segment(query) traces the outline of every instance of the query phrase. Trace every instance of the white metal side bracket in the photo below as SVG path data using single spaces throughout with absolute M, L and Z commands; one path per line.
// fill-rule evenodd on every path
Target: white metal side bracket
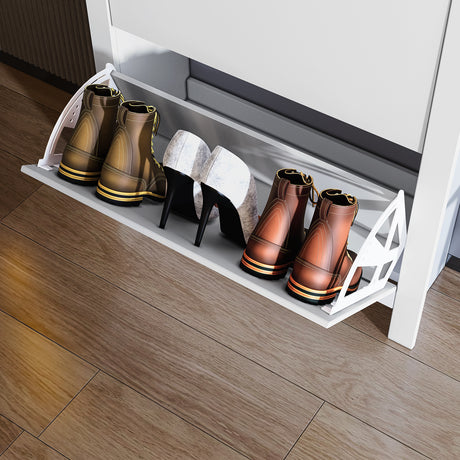
M 364 242 L 346 278 L 342 289 L 334 301 L 330 304 L 323 306 L 322 310 L 332 315 L 380 290 L 384 288 L 405 246 L 407 232 L 406 227 L 404 196 L 404 192 L 400 190 L 397 196 L 380 216 Z M 349 295 L 345 295 L 353 276 L 359 267 L 376 267 L 369 284 L 360 288 L 355 292 Z M 382 228 L 388 221 L 389 225 L 389 229 L 384 245 L 377 239 L 377 235 Z
M 58 119 L 48 141 L 43 158 L 38 161 L 38 166 L 49 171 L 51 167 L 57 165 L 61 162 L 62 153 L 56 152 L 57 144 L 64 128 L 74 128 L 79 117 L 84 89 L 89 85 L 94 84 L 105 84 L 110 86 L 115 89 L 118 89 L 110 74 L 115 70 L 113 64 L 107 64 L 104 69 L 91 77 L 87 82 L 85 82 L 69 101 Z

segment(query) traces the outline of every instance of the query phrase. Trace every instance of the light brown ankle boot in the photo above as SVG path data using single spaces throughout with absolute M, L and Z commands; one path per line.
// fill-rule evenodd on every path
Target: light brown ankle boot
M 305 241 L 295 260 L 293 271 L 287 283 L 287 292 L 302 301 L 313 304 L 323 304 L 330 303 L 342 288 L 346 277 L 356 256 L 354 252 L 347 250 L 347 242 L 350 229 L 358 210 L 358 203 L 356 198 L 335 189 L 327 189 L 320 194 L 313 218 Z M 362 269 L 358 267 L 348 288 L 347 294 L 357 290 L 362 273 Z
M 100 175 L 101 169 L 113 137 L 116 123 L 116 119 L 121 93 L 116 90 L 105 85 L 90 85 L 84 89 L 81 112 L 74 131 L 70 140 L 65 148 L 58 172 L 59 176 L 71 182 L 84 185 L 91 185 L 96 183 Z
M 312 178 L 294 169 L 282 169 L 276 172 L 271 191 L 264 210 L 256 227 L 250 237 L 239 266 L 245 271 L 257 277 L 269 279 L 278 279 L 284 276 L 292 263 L 305 238 L 304 222 L 306 206 L 310 195 L 313 182 Z
M 145 196 L 158 200 L 164 199 L 166 191 L 166 178 L 162 167 L 153 156 L 151 145 L 153 136 L 157 131 L 159 123 L 159 115 L 155 108 L 139 101 L 125 101 L 118 110 L 118 126 L 107 156 L 103 166 L 96 193 L 99 198 L 117 205 L 139 205 Z

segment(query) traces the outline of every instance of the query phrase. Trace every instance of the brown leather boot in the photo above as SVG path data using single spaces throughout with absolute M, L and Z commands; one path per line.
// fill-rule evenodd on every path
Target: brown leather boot
M 86 185 L 96 184 L 100 174 L 102 166 L 112 140 L 116 123 L 116 119 L 121 93 L 116 90 L 105 85 L 90 85 L 84 89 L 81 111 L 74 131 L 70 140 L 65 148 L 58 172 L 59 176 L 71 182 Z
M 342 193 L 341 190 L 327 189 L 320 194 L 313 218 L 305 241 L 295 261 L 292 273 L 287 284 L 287 292 L 300 300 L 313 304 L 323 304 L 330 303 L 339 292 L 357 254 L 347 250 L 347 242 L 350 228 L 358 211 L 358 203 L 355 197 Z M 349 286 L 347 294 L 357 290 L 362 273 L 362 269 L 358 268 Z
M 164 199 L 166 190 L 166 178 L 162 167 L 153 156 L 152 147 L 152 136 L 157 132 L 159 121 L 159 115 L 155 108 L 139 101 L 125 101 L 118 110 L 118 126 L 107 156 L 103 166 L 96 193 L 99 198 L 117 205 L 139 205 L 145 196 L 158 200 Z
M 293 261 L 305 238 L 305 230 L 304 225 L 305 211 L 313 182 L 311 177 L 292 169 L 281 169 L 276 174 L 267 203 L 258 223 L 250 237 L 240 263 L 241 268 L 247 272 L 260 278 L 273 279 L 282 278 Z

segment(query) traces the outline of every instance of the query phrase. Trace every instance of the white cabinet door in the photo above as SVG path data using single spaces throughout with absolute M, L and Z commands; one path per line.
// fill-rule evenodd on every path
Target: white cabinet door
M 169 0 L 165 2 L 153 2 L 149 0 L 110 0 L 111 16 L 113 25 L 183 55 L 194 59 L 365 130 L 417 151 L 421 152 L 449 4 L 449 0 L 287 0 L 283 2 L 267 0 L 235 0 L 228 2 L 205 0 Z

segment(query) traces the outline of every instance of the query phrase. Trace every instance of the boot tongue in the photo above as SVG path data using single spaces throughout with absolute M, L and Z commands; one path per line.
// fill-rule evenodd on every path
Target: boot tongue
M 320 195 L 321 198 L 326 198 L 330 200 L 334 204 L 340 206 L 353 206 L 357 203 L 357 199 L 353 196 L 348 194 L 343 193 L 340 189 L 327 189 L 322 191 Z
M 282 169 L 277 172 L 277 176 L 281 179 L 286 179 L 293 185 L 310 185 L 312 181 L 310 176 L 307 177 L 305 174 L 294 169 L 289 169 L 285 168 L 287 169 Z
M 108 96 L 114 96 L 117 94 L 114 94 L 114 90 L 106 85 L 93 84 L 88 86 L 87 89 L 91 90 L 95 95 L 107 97 Z M 116 90 L 115 93 L 117 93 Z
M 85 89 L 83 97 L 82 106 L 90 111 L 94 104 L 105 107 L 110 107 L 114 108 L 118 107 L 119 102 L 121 97 L 121 92 L 115 89 L 109 87 L 105 85 L 100 85 L 95 84 L 91 85 L 88 85 Z
M 289 194 L 294 194 L 300 196 L 308 194 L 313 183 L 311 176 L 307 176 L 302 172 L 300 172 L 294 169 L 288 169 L 284 169 L 278 170 L 274 180 L 279 182 L 277 187 L 278 191 L 278 197 L 284 199 L 288 189 L 289 189 Z
M 327 198 L 331 199 L 330 197 L 334 195 L 338 195 L 342 193 L 343 192 L 339 189 L 324 189 L 320 194 L 320 198 Z
M 334 204 L 340 206 L 353 206 L 355 203 L 356 198 L 352 197 L 350 202 L 350 197 L 344 194 L 338 194 L 340 195 L 336 195 L 328 196 L 328 197 L 332 202 Z
M 321 198 L 319 211 L 321 219 L 327 219 L 331 211 L 336 216 L 343 216 L 343 218 L 350 219 L 350 225 L 352 225 L 358 211 L 358 201 L 354 196 L 343 193 L 339 190 L 333 190 L 329 189 L 322 192 L 320 196 Z
M 125 107 L 131 112 L 138 113 L 150 113 L 154 111 L 154 109 L 152 106 L 148 106 L 144 103 L 140 101 L 128 101 L 121 104 Z
M 159 116 L 157 111 L 155 107 L 147 105 L 141 101 L 130 100 L 122 103 L 118 111 L 118 115 L 117 119 L 120 124 L 125 124 L 129 120 L 136 123 L 141 123 L 154 122 L 154 133 L 156 134 L 158 128 L 159 120 Z

